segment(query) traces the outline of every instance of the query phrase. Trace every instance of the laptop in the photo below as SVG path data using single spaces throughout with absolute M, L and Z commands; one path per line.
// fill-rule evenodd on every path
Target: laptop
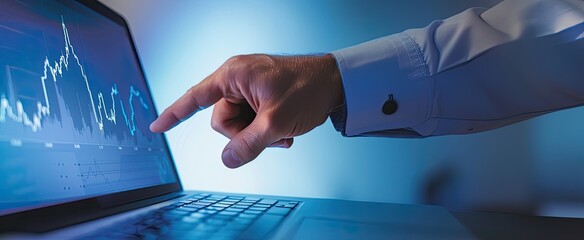
M 436 206 L 394 204 L 215 192 L 185 191 L 182 187 L 165 136 L 150 132 L 148 126 L 158 116 L 127 24 L 121 16 L 95 0 L 2 0 L 0 4 L 0 174 L 0 239 L 284 239 L 473 239 L 472 235 L 444 208 Z

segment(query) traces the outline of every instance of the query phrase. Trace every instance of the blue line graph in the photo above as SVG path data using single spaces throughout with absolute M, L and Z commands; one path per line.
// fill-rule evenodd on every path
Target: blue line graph
M 109 94 L 111 98 L 111 104 L 110 108 L 107 107 L 105 98 L 103 92 L 96 92 L 97 99 L 94 101 L 94 94 L 91 89 L 89 80 L 84 67 L 80 58 L 77 54 L 69 36 L 69 33 L 62 16 L 61 23 L 64 40 L 64 52 L 59 56 L 57 60 L 51 63 L 47 55 L 43 63 L 43 74 L 40 78 L 44 96 L 44 101 L 37 101 L 34 113 L 30 116 L 20 100 L 16 100 L 13 106 L 4 94 L 0 95 L 0 124 L 9 120 L 22 124 L 34 132 L 41 131 L 43 120 L 51 114 L 51 107 L 47 90 L 47 80 L 53 80 L 56 84 L 60 78 L 63 78 L 64 71 L 69 71 L 70 67 L 78 67 L 84 82 L 95 122 L 102 133 L 105 127 L 104 121 L 114 124 L 118 124 L 116 108 L 116 97 L 120 98 L 119 101 L 124 123 L 127 127 L 130 135 L 134 136 L 136 132 L 135 110 L 133 105 L 135 98 L 142 108 L 148 110 L 149 106 L 141 96 L 139 91 L 130 85 L 128 104 L 131 112 L 127 113 L 124 108 L 124 103 L 120 97 L 117 85 L 114 83 Z M 69 61 L 73 58 L 73 64 Z
M 171 163 L 163 135 L 149 131 L 148 124 L 157 117 L 140 63 L 126 27 L 79 5 L 73 1 L 0 0 L 0 174 L 0 200 L 0 213 L 7 209 L 48 204 L 67 199 L 104 194 L 176 182 L 175 172 Z
M 140 104 L 143 108 L 148 109 L 148 106 L 140 96 L 140 92 L 136 90 L 135 90 L 133 86 L 131 86 L 130 89 L 130 96 L 128 101 L 130 104 L 131 114 L 129 118 L 126 114 L 122 100 L 120 100 L 122 112 L 124 116 L 125 122 L 128 127 L 130 131 L 131 135 L 135 135 L 136 128 L 135 119 L 135 113 L 133 105 L 131 104 L 133 100 L 134 97 L 138 97 Z

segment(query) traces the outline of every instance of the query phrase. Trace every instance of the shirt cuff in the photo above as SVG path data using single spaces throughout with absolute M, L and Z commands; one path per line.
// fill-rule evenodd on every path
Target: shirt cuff
M 343 49 L 331 52 L 335 58 L 341 74 L 344 89 L 346 112 L 341 113 L 346 117 L 344 124 L 338 123 L 341 118 L 331 118 L 335 126 L 340 125 L 344 127 L 341 131 L 345 136 L 378 135 L 404 137 L 426 136 L 430 134 L 415 128 L 430 117 L 430 106 L 433 84 L 429 77 L 428 69 L 418 45 L 405 33 L 399 33 Z M 388 114 L 383 112 L 382 108 L 390 95 L 397 104 L 397 109 L 394 113 Z

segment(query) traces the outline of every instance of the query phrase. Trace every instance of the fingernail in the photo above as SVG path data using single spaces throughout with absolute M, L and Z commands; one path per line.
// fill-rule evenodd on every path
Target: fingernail
M 284 139 L 284 143 L 280 146 L 283 148 L 290 148 L 290 142 L 292 142 L 288 139 Z
M 285 148 L 284 145 L 280 144 L 272 144 L 267 147 L 271 148 Z
M 229 168 L 236 168 L 242 165 L 242 161 L 232 149 L 227 149 L 223 152 L 222 156 L 224 164 Z
M 270 145 L 270 147 L 275 148 L 286 148 L 286 149 L 290 147 L 288 143 L 288 141 L 283 141 L 283 143 Z
M 150 124 L 149 129 L 153 132 L 155 132 L 157 130 L 156 127 L 157 123 L 158 122 L 154 121 Z

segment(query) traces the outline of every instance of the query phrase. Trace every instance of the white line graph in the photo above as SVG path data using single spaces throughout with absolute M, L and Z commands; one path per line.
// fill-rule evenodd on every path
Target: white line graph
M 93 116 L 101 132 L 104 130 L 104 122 L 107 121 L 116 124 L 118 123 L 116 115 L 116 97 L 120 97 L 116 83 L 113 85 L 109 94 L 111 98 L 111 108 L 107 108 L 105 98 L 103 92 L 97 92 L 97 101 L 94 100 L 94 94 L 91 89 L 89 80 L 84 67 L 70 39 L 68 30 L 62 16 L 61 23 L 64 40 L 64 51 L 56 61 L 52 62 L 46 57 L 43 64 L 43 74 L 40 78 L 44 96 L 44 102 L 38 101 L 36 105 L 36 109 L 30 117 L 25 110 L 21 101 L 17 99 L 14 107 L 4 95 L 0 95 L 0 123 L 5 122 L 9 119 L 30 128 L 32 132 L 36 132 L 42 129 L 42 120 L 50 115 L 51 111 L 51 107 L 49 101 L 49 95 L 47 92 L 46 81 L 51 79 L 56 83 L 58 79 L 63 77 L 64 71 L 68 71 L 70 67 L 78 67 L 84 80 L 89 99 L 91 104 Z M 136 131 L 135 114 L 134 108 L 132 104 L 135 96 L 139 101 L 140 105 L 145 109 L 150 109 L 134 86 L 130 86 L 128 103 L 130 107 L 130 114 L 125 113 L 123 101 L 120 99 L 120 106 L 125 123 L 129 130 L 131 135 L 134 135 Z M 72 56 L 73 62 L 69 62 Z

